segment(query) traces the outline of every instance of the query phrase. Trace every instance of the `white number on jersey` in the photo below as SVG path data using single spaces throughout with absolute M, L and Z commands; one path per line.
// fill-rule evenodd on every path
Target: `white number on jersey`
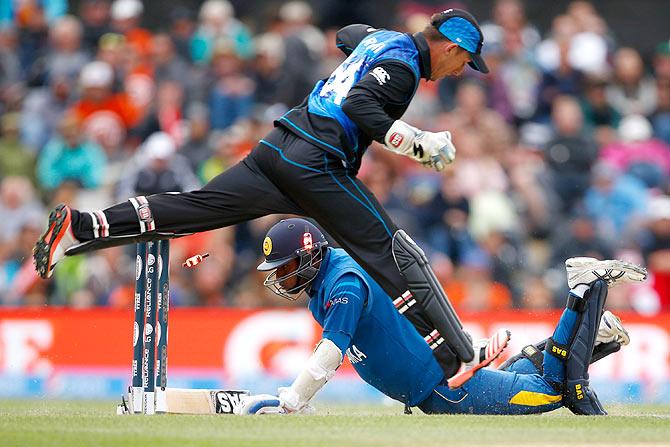
M 338 67 L 321 89 L 320 96 L 323 97 L 334 95 L 333 100 L 335 104 L 340 105 L 347 95 L 356 80 L 356 74 L 364 62 L 364 58 L 360 58 L 350 62 L 346 61 Z

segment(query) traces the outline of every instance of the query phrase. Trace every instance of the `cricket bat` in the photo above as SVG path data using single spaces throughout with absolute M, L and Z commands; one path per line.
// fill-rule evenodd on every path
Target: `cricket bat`
M 161 399 L 162 403 L 157 403 L 156 408 L 156 413 L 183 414 L 234 414 L 236 409 L 240 406 L 242 397 L 251 394 L 246 390 L 226 390 L 204 389 L 165 388 Z M 124 396 L 122 403 L 118 406 L 117 414 L 133 414 L 133 408 L 128 407 L 128 403 L 132 404 L 133 400 L 129 399 L 127 404 Z M 143 411 L 139 409 L 140 414 Z

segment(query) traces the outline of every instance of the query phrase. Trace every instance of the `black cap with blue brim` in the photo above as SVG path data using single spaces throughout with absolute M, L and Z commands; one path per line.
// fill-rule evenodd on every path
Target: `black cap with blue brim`
M 471 60 L 468 64 L 474 69 L 483 73 L 488 73 L 489 69 L 481 55 L 481 51 L 483 43 L 483 35 L 476 19 L 469 13 L 463 10 L 455 9 L 448 9 L 436 15 L 431 23 L 441 34 L 460 47 L 467 51 L 471 55 Z

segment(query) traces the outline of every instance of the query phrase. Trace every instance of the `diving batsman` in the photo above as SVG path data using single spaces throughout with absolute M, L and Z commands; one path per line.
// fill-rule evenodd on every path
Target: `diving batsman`
M 455 413 L 484 414 L 527 414 L 547 412 L 563 406 L 580 415 L 603 415 L 607 414 L 589 383 L 589 364 L 617 351 L 629 342 L 629 336 L 617 317 L 604 309 L 609 287 L 626 282 L 639 282 L 646 279 L 646 270 L 633 264 L 614 260 L 599 261 L 593 258 L 571 258 L 566 261 L 567 278 L 570 289 L 565 309 L 551 337 L 523 349 L 521 353 L 507 360 L 498 370 L 484 369 L 468 364 L 463 365 L 460 380 L 456 381 L 446 375 L 431 353 L 436 341 L 430 337 L 421 337 L 397 310 L 403 303 L 393 304 L 382 288 L 343 250 L 330 247 L 320 230 L 307 220 L 295 218 L 281 221 L 270 229 L 263 244 L 265 260 L 257 269 L 270 272 L 264 284 L 283 298 L 296 299 L 303 293 L 309 297 L 309 308 L 314 318 L 323 329 L 323 335 L 305 366 L 291 386 L 280 388 L 276 396 L 264 394 L 244 398 L 238 414 L 295 413 L 309 411 L 311 399 L 335 373 L 346 355 L 361 378 L 389 397 L 430 414 Z M 509 336 L 505 329 L 490 338 L 474 345 L 475 355 L 484 357 L 499 349 L 501 342 Z
M 261 140 L 245 159 L 216 177 L 200 190 L 133 197 L 124 202 L 105 209 L 84 211 L 61 204 L 51 212 L 46 230 L 34 246 L 34 261 L 40 277 L 49 277 L 58 261 L 64 256 L 112 246 L 173 237 L 225 227 L 270 214 L 292 214 L 311 217 L 320 224 L 393 300 L 421 337 L 430 337 L 436 347 L 431 351 L 445 377 L 453 377 L 464 363 L 477 361 L 470 337 L 464 332 L 461 324 L 421 250 L 404 231 L 394 224 L 371 192 L 357 177 L 363 155 L 373 139 L 392 152 L 411 158 L 429 169 L 441 171 L 454 160 L 456 151 L 448 131 L 431 132 L 415 128 L 401 119 L 422 80 L 431 81 L 462 74 L 466 66 L 487 74 L 488 69 L 481 55 L 483 36 L 476 19 L 466 11 L 450 9 L 434 14 L 422 33 L 410 34 L 362 25 L 350 25 L 337 32 L 337 45 L 347 57 L 328 78 L 318 81 L 307 98 L 275 121 L 275 128 Z

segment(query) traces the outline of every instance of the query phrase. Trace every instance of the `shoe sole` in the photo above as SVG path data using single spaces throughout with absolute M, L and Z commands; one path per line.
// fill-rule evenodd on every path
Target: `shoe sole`
M 51 261 L 53 256 L 53 249 L 57 246 L 64 235 L 63 228 L 69 226 L 71 219 L 71 214 L 65 204 L 58 205 L 50 214 L 48 221 L 48 227 L 38 240 L 33 250 L 33 257 L 36 270 L 39 276 L 45 279 L 51 276 L 53 270 Z
M 617 285 L 622 278 L 626 282 L 635 282 L 647 280 L 647 272 L 644 268 L 629 262 L 617 260 L 606 261 L 594 260 L 592 261 L 578 261 L 573 264 L 566 263 L 566 268 L 569 269 L 579 270 L 573 277 L 580 277 L 587 273 L 591 273 L 599 279 L 604 279 L 594 272 L 601 271 L 605 271 L 606 275 L 610 275 L 612 279 L 606 280 L 609 286 Z M 641 278 L 632 277 L 631 275 L 639 275 Z M 612 275 L 612 271 L 617 271 L 617 275 Z
M 472 378 L 477 371 L 489 365 L 500 356 L 508 345 L 511 338 L 511 332 L 507 330 L 505 339 L 491 357 L 484 360 L 472 368 L 466 371 L 458 373 L 450 378 L 447 382 L 450 389 L 460 388 L 465 383 Z
M 619 317 L 609 312 L 610 317 L 608 319 L 606 316 L 606 322 L 610 325 L 614 327 L 618 332 L 617 337 L 614 341 L 624 346 L 630 343 L 630 337 L 627 331 L 623 326 Z M 619 341 L 618 339 L 620 336 L 623 340 Z

